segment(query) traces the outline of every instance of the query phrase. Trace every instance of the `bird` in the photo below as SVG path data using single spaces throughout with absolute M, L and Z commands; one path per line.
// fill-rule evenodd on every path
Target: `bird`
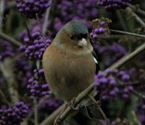
M 92 43 L 87 26 L 84 24 L 82 20 L 71 20 L 63 26 L 60 30 L 56 35 L 52 42 L 45 51 L 43 55 L 42 62 L 45 77 L 53 94 L 59 99 L 68 102 L 75 97 L 81 92 L 94 82 L 95 78 L 95 74 L 99 71 L 99 65 L 97 60 L 96 55 L 93 49 Z

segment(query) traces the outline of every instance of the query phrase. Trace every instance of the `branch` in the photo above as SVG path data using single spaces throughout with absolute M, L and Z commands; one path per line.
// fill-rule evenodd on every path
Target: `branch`
M 145 95 L 134 90 L 132 90 L 132 93 L 137 96 L 143 99 L 145 99 Z
M 138 37 L 145 38 L 145 35 L 135 33 L 124 31 L 118 30 L 110 29 L 111 32 L 113 32 L 127 35 Z
M 4 92 L 0 89 L 0 96 L 1 100 L 3 100 L 6 104 L 10 105 L 8 100 L 7 99 L 7 98 Z
M 3 25 L 3 15 L 4 11 L 5 7 L 4 9 L 5 1 L 6 0 L 1 0 L 0 3 L 0 31 L 2 31 Z
M 140 8 L 135 6 L 131 4 L 128 4 L 129 7 L 134 11 L 144 16 L 145 16 L 145 11 L 141 9 Z
M 133 58 L 139 54 L 144 50 L 145 50 L 145 43 L 141 45 L 135 50 L 131 53 L 125 56 L 112 65 L 108 68 L 106 69 L 114 69 L 118 68 L 129 61 L 129 60 Z
M 136 125 L 142 125 L 139 120 L 135 112 L 136 111 L 131 111 L 131 114 L 130 114 L 132 117 L 132 123 L 134 123 Z
M 11 59 L 7 58 L 9 59 L 5 59 L 3 63 L 0 63 L 0 69 L 4 77 L 7 81 L 8 85 L 8 89 L 11 99 L 12 103 L 15 104 L 18 100 L 18 93 L 16 88 L 16 84 L 14 72 L 14 63 Z
M 108 69 L 112 69 L 112 70 L 120 67 L 127 62 L 139 54 L 144 50 L 145 50 L 145 43 L 141 45 L 140 45 L 136 50 L 129 54 L 123 57 L 118 61 L 111 66 L 112 67 L 106 68 Z M 63 111 L 64 107 L 65 109 L 65 104 L 62 105 L 62 106 L 55 111 L 47 118 L 39 125 L 53 125 L 53 123 L 55 119 L 60 112 Z M 94 84 L 91 84 L 91 85 L 77 96 L 74 103 L 76 105 L 80 102 L 87 96 L 88 96 L 89 93 L 91 93 L 94 87 Z M 60 118 L 61 120 L 65 119 L 71 112 L 73 110 L 69 107 L 67 107 L 65 111 L 62 114 Z
M 46 10 L 43 26 L 42 27 L 42 31 L 43 35 L 46 33 L 49 23 L 48 19 L 50 15 L 51 6 Z M 52 0 L 50 1 L 50 5 L 52 4 Z
M 34 106 L 34 123 L 35 125 L 39 125 L 39 119 L 38 112 L 37 99 L 34 98 L 33 102 Z
M 11 37 L 4 33 L 0 32 L 0 37 L 3 39 L 8 41 L 17 46 L 20 46 L 21 44 L 21 43 Z
M 135 18 L 138 23 L 140 23 L 145 29 L 145 24 L 143 20 L 135 13 L 133 11 L 130 7 L 127 7 L 126 10 Z

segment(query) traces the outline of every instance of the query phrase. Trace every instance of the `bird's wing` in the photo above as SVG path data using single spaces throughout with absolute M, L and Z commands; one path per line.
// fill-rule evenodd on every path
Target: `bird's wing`
M 99 72 L 100 68 L 97 55 L 95 52 L 96 51 L 92 51 L 93 58 L 96 65 L 96 74 Z
M 96 74 L 99 72 L 100 68 L 98 60 L 101 60 L 99 58 L 101 57 L 99 55 L 97 51 L 97 54 L 95 50 L 93 50 L 92 53 L 94 60 L 94 61 L 96 65 Z M 93 43 L 94 43 L 91 37 L 90 38 L 90 42 L 93 47 Z

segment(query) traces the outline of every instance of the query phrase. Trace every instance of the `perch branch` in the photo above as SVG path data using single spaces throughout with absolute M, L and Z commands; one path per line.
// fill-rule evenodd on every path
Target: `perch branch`
M 112 67 L 106 68 L 108 69 L 112 69 L 112 70 L 120 67 L 127 62 L 138 55 L 139 54 L 144 50 L 145 50 L 145 43 L 141 45 L 136 49 L 136 50 L 129 54 L 123 57 L 118 61 L 111 66 Z M 54 120 L 60 112 L 61 111 L 64 109 L 65 104 L 64 104 L 59 108 L 41 123 L 40 125 L 53 125 Z M 93 88 L 94 88 L 94 84 L 91 84 L 91 85 L 77 96 L 74 103 L 77 105 L 82 100 L 87 96 L 88 96 L 89 93 L 92 92 Z M 61 120 L 65 119 L 71 112 L 73 110 L 69 107 L 66 108 L 66 109 L 62 114 L 60 118 L 61 118 Z
M 144 50 L 145 50 L 145 43 L 144 43 L 141 45 L 135 50 L 131 53 L 125 56 L 109 67 L 108 69 L 113 69 L 118 68 L 124 64 L 125 63 L 126 63 L 131 59 L 139 54 Z

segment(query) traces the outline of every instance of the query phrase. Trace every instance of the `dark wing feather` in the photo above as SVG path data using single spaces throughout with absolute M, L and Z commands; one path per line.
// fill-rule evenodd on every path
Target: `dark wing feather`
M 100 69 L 99 62 L 98 63 L 99 57 L 100 57 L 98 53 L 96 54 L 95 50 L 92 51 L 92 55 L 93 55 L 96 66 L 96 75 L 98 73 Z M 91 38 L 90 37 L 90 42 L 93 47 L 93 42 Z
M 96 66 L 96 74 L 99 72 L 100 68 L 97 55 L 94 50 L 92 53 Z

